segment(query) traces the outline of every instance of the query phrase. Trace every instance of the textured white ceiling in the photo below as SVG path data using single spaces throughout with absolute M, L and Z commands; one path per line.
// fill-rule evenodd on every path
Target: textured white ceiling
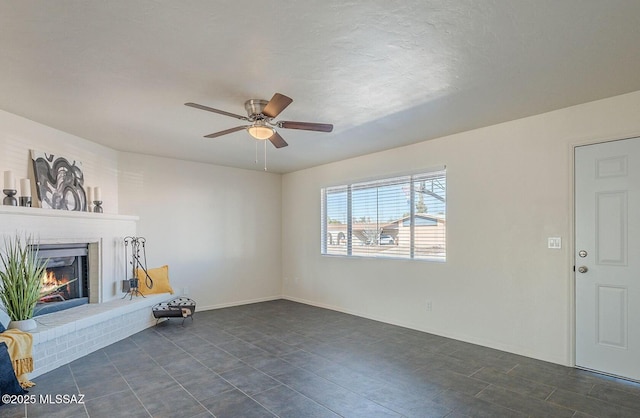
M 450 1 L 418 0 L 324 1 L 98 0 L 13 0 L 0 2 L 0 109 L 120 150 L 261 170 L 263 147 L 255 164 L 255 141 L 244 130 L 212 140 L 202 136 L 239 125 L 239 120 L 183 106 L 190 101 L 244 115 L 243 101 L 252 98 L 269 99 L 276 91 L 295 99 L 278 119 L 333 123 L 335 131 L 330 134 L 280 129 L 289 146 L 278 150 L 267 144 L 269 172 L 288 172 L 624 93 L 640 90 L 640 0 L 504 0 Z

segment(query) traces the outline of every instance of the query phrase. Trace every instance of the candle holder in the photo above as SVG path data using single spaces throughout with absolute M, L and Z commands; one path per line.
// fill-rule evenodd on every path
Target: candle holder
M 7 196 L 3 198 L 3 205 L 13 206 L 17 206 L 17 199 L 14 197 L 18 190 L 14 189 L 3 189 L 3 193 Z
M 19 197 L 19 206 L 26 207 L 30 207 L 32 206 L 31 197 L 29 196 L 23 196 Z
M 93 212 L 96 213 L 103 213 L 103 209 L 101 205 L 102 205 L 103 202 L 101 201 L 93 201 L 94 205 Z

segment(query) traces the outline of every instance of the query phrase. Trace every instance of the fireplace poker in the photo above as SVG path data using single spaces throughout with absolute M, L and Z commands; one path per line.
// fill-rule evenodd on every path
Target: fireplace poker
M 125 292 L 123 299 L 128 295 L 132 298 L 139 295 L 145 297 L 143 293 L 139 289 L 139 279 L 138 274 L 141 269 L 145 275 L 145 282 L 148 288 L 153 288 L 153 281 L 149 275 L 147 269 L 146 244 L 146 239 L 143 237 L 135 237 L 129 236 L 124 238 L 124 242 L 125 260 L 128 260 L 128 247 L 131 246 L 131 260 L 127 262 L 131 265 L 132 277 L 127 280 L 123 280 L 123 292 Z M 142 248 L 142 257 L 141 259 L 140 252 Z M 125 267 L 125 276 L 127 273 Z

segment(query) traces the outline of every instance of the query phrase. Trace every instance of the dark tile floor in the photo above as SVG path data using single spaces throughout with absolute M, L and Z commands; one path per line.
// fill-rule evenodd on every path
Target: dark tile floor
M 27 406 L 7 405 L 0 407 L 0 416 L 7 417 L 247 417 L 463 417 L 640 417 L 640 385 L 357 317 L 283 300 L 268 302 L 197 313 L 193 322 L 187 320 L 182 327 L 178 321 L 165 322 L 34 379 L 37 384 L 29 394 L 84 394 L 84 404 L 37 404 Z

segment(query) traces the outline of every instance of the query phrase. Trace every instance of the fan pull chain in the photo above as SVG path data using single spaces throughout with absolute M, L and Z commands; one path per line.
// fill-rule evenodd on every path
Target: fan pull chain
M 258 162 L 258 141 L 256 140 L 254 140 L 255 144 L 255 163 L 257 166 Z
M 264 144 L 264 171 L 267 171 L 267 140 L 263 140 Z

